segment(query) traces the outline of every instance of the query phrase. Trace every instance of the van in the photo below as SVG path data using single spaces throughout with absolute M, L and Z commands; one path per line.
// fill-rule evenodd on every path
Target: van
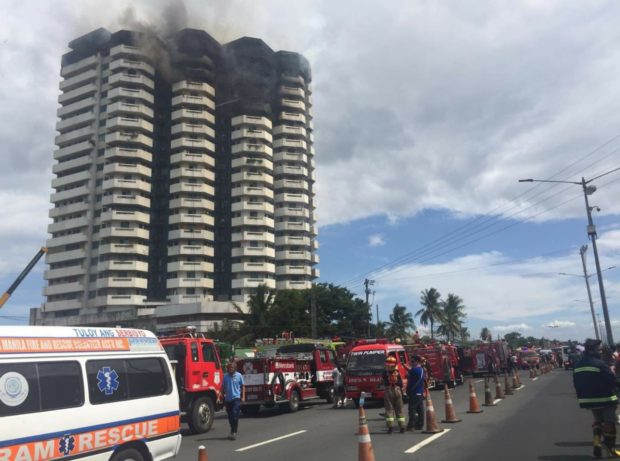
M 158 340 L 151 332 L 137 329 L 23 326 L 0 326 L 0 461 L 38 461 L 75 459 L 105 461 L 157 461 L 177 456 L 181 443 L 178 395 L 169 360 Z

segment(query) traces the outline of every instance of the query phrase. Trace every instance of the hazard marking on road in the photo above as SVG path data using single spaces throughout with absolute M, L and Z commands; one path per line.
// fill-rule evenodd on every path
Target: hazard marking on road
M 495 399 L 493 402 L 494 406 L 495 405 L 503 400 L 501 399 Z
M 444 429 L 444 431 L 433 435 L 427 438 L 421 442 L 406 450 L 404 453 L 410 454 L 415 452 L 427 445 L 431 443 L 435 440 L 444 435 L 448 433 L 451 429 Z
M 307 430 L 301 430 L 296 432 L 288 434 L 255 444 L 235 450 L 235 451 L 240 452 L 246 451 L 254 448 L 275 442 L 281 440 L 295 436 L 307 432 Z

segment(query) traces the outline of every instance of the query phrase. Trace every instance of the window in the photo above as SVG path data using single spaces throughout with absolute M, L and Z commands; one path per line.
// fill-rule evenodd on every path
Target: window
M 407 361 L 405 354 L 406 354 L 405 351 L 398 351 L 398 355 L 400 363 L 403 365 L 404 365 L 408 362 Z
M 16 363 L 0 365 L 0 381 L 12 381 L 12 387 L 18 391 L 11 396 L 0 400 L 0 417 L 5 416 L 76 407 L 82 406 L 84 402 L 83 381 L 79 362 L 42 362 L 40 363 Z
M 191 343 L 191 347 L 192 359 L 193 362 L 198 362 L 198 351 L 196 343 Z
M 171 393 L 172 387 L 171 379 L 164 362 L 159 358 L 141 358 L 134 359 L 98 360 L 88 361 L 86 365 L 90 400 L 91 404 L 100 404 L 167 394 Z
M 212 345 L 208 343 L 203 343 L 202 346 L 203 361 L 206 362 L 215 362 L 216 358 L 214 350 Z

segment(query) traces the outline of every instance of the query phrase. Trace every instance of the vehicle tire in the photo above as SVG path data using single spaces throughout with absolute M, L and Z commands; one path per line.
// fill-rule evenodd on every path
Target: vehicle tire
M 291 392 L 290 398 L 287 404 L 287 410 L 289 413 L 293 413 L 297 411 L 299 408 L 299 404 L 300 400 L 299 393 L 296 389 Z
M 120 451 L 114 454 L 110 460 L 111 461 L 145 461 L 144 455 L 138 450 L 134 448 L 127 448 Z
M 335 399 L 335 388 L 332 386 L 327 389 L 327 391 L 326 402 L 330 404 L 334 403 Z
M 214 404 L 210 397 L 204 396 L 195 400 L 188 415 L 187 420 L 190 430 L 194 434 L 198 434 L 208 432 L 212 427 L 214 419 Z
M 249 416 L 254 417 L 258 415 L 260 410 L 260 405 L 246 405 L 248 406 L 243 406 L 241 407 L 241 411 L 244 416 Z

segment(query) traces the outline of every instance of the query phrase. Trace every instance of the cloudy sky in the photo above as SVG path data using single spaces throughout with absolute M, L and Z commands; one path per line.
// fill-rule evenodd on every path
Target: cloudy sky
M 390 1 L 389 7 L 377 1 L 189 1 L 4 1 L 0 25 L 0 248 L 0 284 L 7 286 L 46 239 L 59 77 L 60 58 L 71 39 L 102 26 L 116 31 L 130 18 L 153 24 L 162 31 L 185 26 L 205 29 L 223 43 L 245 35 L 260 37 L 273 48 L 302 52 L 312 62 L 320 229 L 321 281 L 338 283 L 360 294 L 364 277 L 375 279 L 373 300 L 383 321 L 397 302 L 416 312 L 421 289 L 432 287 L 461 296 L 468 308 L 468 325 L 476 335 L 484 325 L 497 335 L 514 329 L 528 335 L 581 339 L 593 332 L 583 277 L 557 275 L 561 272 L 580 274 L 579 246 L 587 243 L 583 198 L 578 185 L 520 184 L 518 178 L 538 178 L 574 181 L 594 177 L 620 166 L 620 3 L 611 1 Z M 620 264 L 620 175 L 617 171 L 594 181 L 599 190 L 590 198 L 602 210 L 596 214 L 602 268 Z M 2 310 L 0 322 L 23 322 L 29 307 L 41 304 L 44 264 L 40 264 Z M 612 321 L 620 320 L 620 268 L 604 272 Z M 600 313 L 598 287 L 593 276 L 593 294 Z M 588 253 L 588 271 L 595 272 L 591 248 Z M 620 323 L 614 336 L 620 340 Z

